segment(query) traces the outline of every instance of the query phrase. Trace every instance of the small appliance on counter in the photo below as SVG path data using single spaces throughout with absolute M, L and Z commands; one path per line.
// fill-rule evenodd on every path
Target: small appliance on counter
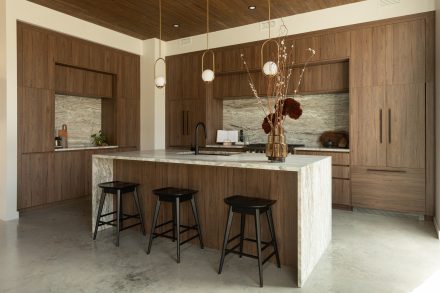
M 221 143 L 226 146 L 230 146 L 233 144 L 237 143 L 239 140 L 239 132 L 236 130 L 217 130 L 217 137 L 216 141 L 217 143 Z
M 58 136 L 56 137 L 55 138 L 55 149 L 58 149 L 63 148 L 62 143 L 62 138 Z

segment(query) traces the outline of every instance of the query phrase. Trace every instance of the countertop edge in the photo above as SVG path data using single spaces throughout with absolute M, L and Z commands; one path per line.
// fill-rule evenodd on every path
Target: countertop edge
M 89 147 L 82 147 L 64 148 L 56 149 L 53 151 L 58 152 L 65 152 L 72 151 L 89 150 L 93 150 L 110 149 L 116 149 L 120 147 L 118 146 L 99 146 L 101 147 L 94 146 L 96 147 L 91 146 Z

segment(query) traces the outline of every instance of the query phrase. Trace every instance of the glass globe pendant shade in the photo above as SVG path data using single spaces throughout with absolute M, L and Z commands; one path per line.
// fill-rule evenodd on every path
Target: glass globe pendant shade
M 207 83 L 209 83 L 213 81 L 215 77 L 215 73 L 211 69 L 207 69 L 202 72 L 202 80 Z
M 265 63 L 263 67 L 263 73 L 267 76 L 275 76 L 278 72 L 278 67 L 276 63 L 272 61 L 269 61 Z
M 161 76 L 157 76 L 159 77 L 155 78 L 155 83 L 156 87 L 160 89 L 164 87 L 166 85 L 166 81 L 165 77 Z

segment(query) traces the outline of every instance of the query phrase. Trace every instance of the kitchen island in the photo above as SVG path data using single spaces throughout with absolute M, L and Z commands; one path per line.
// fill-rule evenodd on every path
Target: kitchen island
M 203 235 L 206 247 L 221 250 L 227 214 L 227 207 L 223 199 L 229 196 L 238 194 L 256 197 L 268 198 L 278 200 L 273 208 L 274 222 L 282 265 L 292 266 L 295 270 L 295 276 L 298 286 L 302 287 L 331 241 L 331 157 L 289 155 L 284 163 L 269 163 L 264 154 L 251 154 L 247 153 L 230 155 L 194 155 L 186 152 L 158 150 L 96 155 L 93 156 L 93 208 L 92 231 L 94 226 L 100 191 L 98 187 L 98 183 L 115 180 L 135 182 L 140 184 L 139 190 L 147 232 L 149 231 L 156 198 L 152 194 L 152 189 L 170 186 L 195 189 L 199 191 L 196 196 Z M 189 206 L 182 205 L 181 219 L 182 223 L 194 224 Z M 158 222 L 171 217 L 171 206 L 163 209 Z M 268 240 L 268 229 L 266 221 L 262 220 L 262 238 Z M 237 217 L 230 235 L 236 235 L 239 230 L 239 222 Z M 246 228 L 247 237 L 254 237 L 254 227 L 249 224 Z M 124 209 L 134 207 L 129 196 L 125 198 Z M 104 211 L 112 210 L 113 201 L 107 200 Z M 255 253 L 254 244 L 243 247 L 250 252 Z

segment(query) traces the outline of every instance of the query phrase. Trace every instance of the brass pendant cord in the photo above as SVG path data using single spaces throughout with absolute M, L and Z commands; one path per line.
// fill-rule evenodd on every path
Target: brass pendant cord
M 268 0 L 268 24 L 269 36 L 269 40 L 271 37 L 271 2 L 272 1 Z
M 207 33 L 206 38 L 206 45 L 208 50 L 209 48 L 209 0 L 207 0 L 207 16 L 206 20 L 207 18 L 206 29 Z
M 162 0 L 159 0 L 159 17 L 160 29 L 159 46 L 159 58 L 161 58 L 161 50 L 162 34 L 162 4 L 161 6 Z

